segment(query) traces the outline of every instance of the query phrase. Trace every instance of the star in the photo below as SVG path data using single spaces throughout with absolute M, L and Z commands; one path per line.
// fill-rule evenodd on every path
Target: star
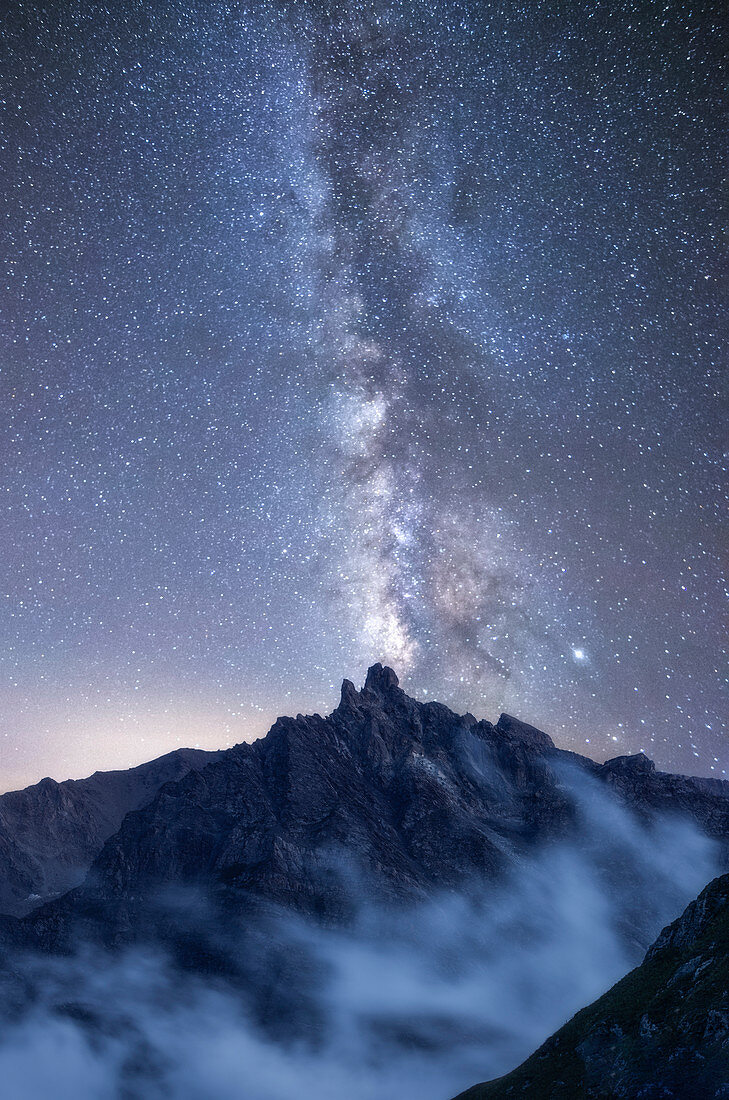
M 562 744 L 605 749 L 619 717 L 626 752 L 647 745 L 660 768 L 723 775 L 726 770 L 725 512 L 728 328 L 723 290 L 722 112 L 727 82 L 724 30 L 710 7 L 667 4 L 658 34 L 651 5 L 538 5 L 485 5 L 446 0 L 444 9 L 379 0 L 363 5 L 190 3 L 180 8 L 145 0 L 138 20 L 110 6 L 22 5 L 4 28 L 4 128 L 9 177 L 2 227 L 2 514 L 7 534 L 0 604 L 0 761 L 6 786 L 137 763 L 190 737 L 209 748 L 260 735 L 275 714 L 332 707 L 338 683 L 378 661 L 394 664 L 406 688 L 491 719 L 504 709 L 548 730 Z

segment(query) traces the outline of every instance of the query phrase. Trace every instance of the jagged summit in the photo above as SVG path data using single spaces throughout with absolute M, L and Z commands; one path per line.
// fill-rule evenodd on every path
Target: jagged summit
M 340 707 L 345 707 L 356 705 L 359 699 L 359 693 L 351 680 L 345 678 L 342 683 L 340 702 Z
M 372 701 L 381 702 L 398 698 L 407 698 L 399 685 L 398 677 L 393 669 L 378 662 L 368 668 L 363 689 L 359 692 L 352 681 L 345 678 L 342 683 L 340 705 L 345 708 L 357 707 Z
M 399 685 L 399 679 L 393 668 L 378 662 L 368 668 L 363 688 L 359 692 L 351 680 L 345 679 L 342 684 L 339 708 L 348 709 L 394 704 L 415 711 L 421 708 L 438 708 L 456 718 L 466 726 L 479 726 L 502 735 L 507 741 L 524 742 L 541 751 L 555 750 L 554 742 L 545 732 L 507 713 L 502 713 L 495 726 L 485 720 L 477 720 L 469 711 L 462 715 L 457 715 L 443 704 L 432 702 L 423 703 L 407 695 Z
M 379 695 L 387 694 L 399 687 L 399 680 L 396 674 L 392 668 L 388 666 L 384 666 L 378 662 L 374 664 L 368 669 L 364 686 L 364 690 Z

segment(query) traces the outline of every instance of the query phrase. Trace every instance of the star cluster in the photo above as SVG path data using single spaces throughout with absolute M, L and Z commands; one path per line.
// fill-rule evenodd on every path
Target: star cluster
M 725 226 L 727 28 L 720 5 L 676 3 L 350 3 L 121 0 L 113 5 L 17 3 L 4 17 L 1 369 L 4 474 L 0 682 L 3 787 L 135 762 L 187 742 L 214 747 L 261 734 L 275 713 L 332 707 L 342 676 L 358 679 L 374 659 L 393 663 L 410 692 L 493 718 L 504 708 L 549 730 L 559 743 L 599 758 L 644 749 L 661 767 L 720 776 L 729 769 L 726 741 L 727 296 Z

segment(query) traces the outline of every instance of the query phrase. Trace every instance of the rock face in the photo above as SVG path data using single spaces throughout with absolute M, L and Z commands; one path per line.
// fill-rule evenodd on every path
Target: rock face
M 239 914 L 257 904 L 273 904 L 330 920 L 346 917 L 355 879 L 380 900 L 417 898 L 475 877 L 497 876 L 536 845 L 564 838 L 580 842 L 588 831 L 576 792 L 592 791 L 648 821 L 659 812 L 679 813 L 725 843 L 729 832 L 729 785 L 658 773 L 645 756 L 621 757 L 602 765 L 555 747 L 548 735 L 505 714 L 495 724 L 457 715 L 439 703 L 420 703 L 404 694 L 393 670 L 374 664 L 361 691 L 345 680 L 339 705 L 330 716 L 279 718 L 264 739 L 222 752 L 210 764 L 162 787 L 149 803 L 128 814 L 100 852 L 84 885 L 17 923 L 6 922 L 5 938 L 53 949 L 67 947 L 81 932 L 116 944 L 160 923 L 152 900 L 175 888 L 200 887 L 225 911 Z
M 125 815 L 151 801 L 163 784 L 180 779 L 191 770 L 199 769 L 217 757 L 219 753 L 183 748 L 129 770 L 96 773 L 86 779 L 57 782 L 48 778 L 23 790 L 5 793 L 0 799 L 0 913 L 22 916 L 54 896 L 63 893 L 82 882 L 104 843 L 119 827 Z
M 581 1011 L 514 1072 L 498 1080 L 469 1089 L 457 1100 L 504 1100 L 510 1096 L 544 1100 L 568 1097 L 662 1100 L 725 1100 L 729 1095 L 729 874 L 714 880 L 674 923 L 665 928 L 641 964 L 594 1004 Z

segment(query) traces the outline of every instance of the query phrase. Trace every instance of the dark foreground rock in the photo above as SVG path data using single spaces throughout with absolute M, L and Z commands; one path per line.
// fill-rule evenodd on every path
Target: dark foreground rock
M 725 1100 L 729 1095 L 729 874 L 714 880 L 658 938 L 642 963 L 595 1003 L 580 1012 L 517 1069 L 501 1079 L 476 1086 L 461 1094 L 458 1100 L 503 1100 L 514 1097 L 542 1100 L 550 1098 L 617 1098 L 649 1100 Z

